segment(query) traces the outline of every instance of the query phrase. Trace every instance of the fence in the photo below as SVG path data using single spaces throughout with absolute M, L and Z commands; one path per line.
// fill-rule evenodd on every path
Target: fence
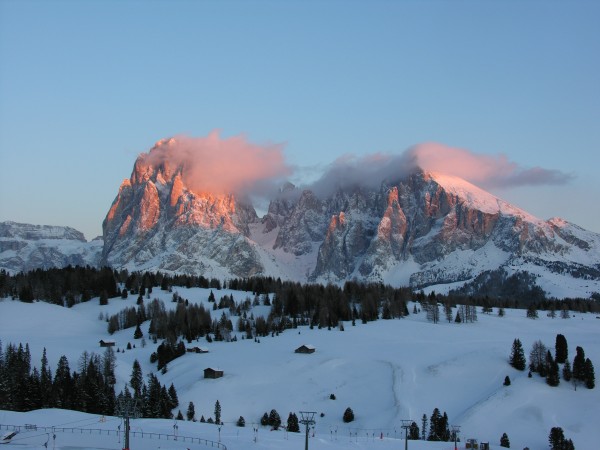
M 8 425 L 0 424 L 0 430 L 15 431 L 41 431 L 47 433 L 55 433 L 59 432 L 63 433 L 82 434 L 112 435 L 117 436 L 123 432 L 115 430 L 91 428 L 76 428 L 54 427 L 44 427 L 31 424 L 21 425 Z M 161 433 L 137 431 L 130 431 L 130 437 L 135 437 L 145 439 L 149 439 L 175 441 L 186 443 L 194 443 L 223 450 L 228 450 L 224 444 L 210 440 L 194 437 Z

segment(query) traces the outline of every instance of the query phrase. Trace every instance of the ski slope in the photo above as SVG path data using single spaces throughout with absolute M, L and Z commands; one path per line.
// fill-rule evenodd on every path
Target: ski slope
M 194 401 L 196 416 L 213 417 L 216 399 L 221 403 L 223 425 L 220 431 L 215 425 L 167 420 L 135 419 L 131 428 L 160 433 L 179 435 L 220 441 L 229 449 L 282 449 L 303 448 L 303 435 L 270 430 L 257 424 L 264 413 L 276 408 L 284 425 L 290 412 L 317 411 L 309 446 L 318 449 L 358 448 L 400 448 L 401 419 L 412 419 L 420 426 L 423 413 L 430 417 L 434 408 L 448 414 L 450 424 L 460 426 L 460 439 L 475 438 L 497 449 L 502 432 L 508 434 L 512 448 L 546 449 L 550 428 L 560 426 L 578 449 L 596 449 L 600 434 L 596 421 L 600 415 L 600 389 L 575 388 L 562 380 L 557 388 L 550 387 L 536 374 L 529 380 L 527 373 L 514 370 L 507 362 L 513 340 L 520 338 L 527 356 L 534 341 L 540 339 L 553 352 L 557 332 L 567 337 L 571 362 L 579 345 L 596 367 L 600 367 L 600 320 L 593 315 L 576 313 L 570 319 L 549 318 L 541 310 L 539 320 L 526 319 L 524 310 L 506 310 L 506 317 L 478 313 L 478 321 L 472 324 L 428 323 L 423 312 L 400 319 L 352 325 L 345 321 L 343 331 L 301 327 L 254 341 L 237 336 L 238 342 L 208 342 L 203 338 L 191 344 L 209 348 L 206 354 L 189 353 L 169 363 L 167 374 L 156 373 L 162 384 L 175 384 L 184 417 L 189 402 Z M 157 368 L 148 361 L 156 346 L 147 336 L 148 323 L 143 324 L 146 346 L 133 339 L 133 328 L 108 335 L 104 318 L 136 303 L 134 295 L 125 300 L 116 297 L 101 307 L 97 298 L 69 309 L 41 302 L 28 304 L 8 299 L 0 300 L 0 336 L 4 349 L 8 343 L 30 343 L 32 364 L 39 367 L 44 346 L 53 372 L 61 355 L 66 355 L 73 370 L 83 351 L 102 353 L 98 340 L 114 339 L 117 347 L 117 393 L 127 384 L 135 358 L 140 362 L 145 376 Z M 0 425 L 62 426 L 79 421 L 87 428 L 113 430 L 112 435 L 58 433 L 54 448 L 121 449 L 116 432 L 122 420 L 57 410 L 22 413 L 0 411 Z M 6 448 L 42 448 L 48 436 L 22 432 Z M 197 444 L 143 439 L 131 448 L 192 449 Z M 179 295 L 193 303 L 207 303 L 210 290 L 176 288 Z M 454 444 L 409 441 L 409 449 L 451 449 Z M 216 299 L 232 294 L 236 302 L 253 297 L 252 293 L 213 289 Z M 203 379 L 203 368 L 216 366 L 224 370 L 224 378 Z M 163 299 L 167 308 L 176 306 L 171 300 L 173 294 L 155 289 L 151 297 Z M 314 354 L 296 354 L 293 350 L 304 343 L 317 347 Z M 341 417 L 348 406 L 354 410 L 355 422 L 344 424 Z M 270 308 L 261 305 L 251 310 L 255 316 L 268 314 Z M 246 419 L 245 429 L 234 426 L 240 415 Z M 509 387 L 502 386 L 506 374 L 513 381 Z M 224 310 L 211 312 L 217 320 Z M 125 351 L 128 342 L 136 347 Z

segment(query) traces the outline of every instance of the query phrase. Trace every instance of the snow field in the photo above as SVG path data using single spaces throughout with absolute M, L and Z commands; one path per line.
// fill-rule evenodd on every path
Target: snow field
M 222 440 L 229 449 L 262 448 L 303 448 L 303 436 L 257 426 L 263 413 L 276 408 L 285 424 L 289 412 L 316 411 L 315 437 L 311 439 L 310 448 L 400 448 L 400 419 L 412 419 L 421 427 L 422 414 L 430 417 L 434 408 L 447 412 L 451 424 L 461 426 L 461 437 L 488 441 L 495 449 L 503 432 L 508 434 L 512 448 L 547 448 L 547 437 L 551 427 L 560 425 L 578 449 L 595 449 L 600 436 L 596 421 L 600 414 L 600 391 L 574 387 L 562 381 L 558 388 L 551 388 L 536 374 L 531 378 L 509 366 L 507 361 L 514 338 L 520 338 L 527 357 L 534 341 L 540 339 L 553 353 L 556 333 L 564 334 L 569 344 L 569 360 L 573 359 L 576 346 L 582 346 L 596 367 L 600 367 L 600 321 L 593 315 L 575 313 L 572 319 L 548 318 L 542 310 L 538 320 L 526 319 L 524 310 L 507 310 L 504 318 L 478 313 L 478 322 L 471 324 L 427 323 L 424 312 L 401 319 L 352 325 L 345 321 L 345 331 L 301 327 L 255 341 L 238 338 L 235 343 L 198 341 L 191 344 L 210 348 L 207 354 L 187 354 L 169 363 L 167 374 L 157 374 L 162 384 L 175 384 L 184 417 L 189 401 L 194 402 L 197 417 L 214 417 L 214 404 L 218 399 L 222 408 Z M 133 329 L 122 330 L 111 336 L 106 332 L 106 322 L 98 320 L 100 312 L 111 315 L 135 304 L 135 295 L 125 300 L 114 298 L 105 306 L 99 306 L 97 298 L 69 309 L 40 302 L 27 304 L 7 299 L 0 301 L 0 337 L 5 348 L 8 343 L 29 342 L 33 364 L 39 368 L 43 346 L 47 348 L 48 358 L 53 372 L 60 355 L 67 355 L 72 371 L 83 351 L 103 353 L 97 342 L 101 339 L 114 339 L 122 351 L 130 341 L 137 348 L 116 354 L 117 393 L 129 379 L 133 361 L 138 358 L 145 376 L 157 367 L 149 363 L 149 354 L 157 348 L 147 336 L 148 322 L 142 328 L 148 345 L 142 349 L 140 340 L 133 340 Z M 192 436 L 218 440 L 217 426 L 197 423 L 179 422 L 180 435 L 189 429 Z M 56 411 L 35 411 L 23 415 L 23 423 L 61 424 Z M 211 290 L 174 288 L 183 298 L 212 307 L 206 300 Z M 139 419 L 133 424 L 142 428 L 155 427 L 172 434 L 174 421 Z M 253 297 L 252 293 L 212 289 L 217 300 L 232 293 L 236 302 Z M 205 381 L 202 372 L 205 367 L 218 367 L 224 370 L 224 378 Z M 438 444 L 410 441 L 409 448 L 454 448 L 448 443 Z M 168 309 L 174 306 L 172 294 L 155 289 L 151 296 L 161 298 Z M 15 423 L 21 413 L 0 412 L 0 423 Z M 294 353 L 294 349 L 303 344 L 315 345 L 317 352 L 307 355 Z M 355 421 L 346 425 L 341 419 L 346 406 L 355 412 Z M 268 307 L 261 306 L 253 309 L 254 316 L 268 314 Z M 240 415 L 246 419 L 246 428 L 236 428 L 235 423 Z M 502 386 L 506 374 L 511 378 L 512 386 Z M 223 310 L 211 312 L 213 319 L 219 319 Z M 258 442 L 254 443 L 254 427 L 258 428 Z M 114 445 L 94 448 L 120 448 Z M 386 439 L 373 439 L 382 434 Z

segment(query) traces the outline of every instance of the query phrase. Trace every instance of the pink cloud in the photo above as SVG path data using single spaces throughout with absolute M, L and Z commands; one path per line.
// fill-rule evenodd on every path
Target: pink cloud
M 195 192 L 209 192 L 215 194 L 233 193 L 242 194 L 254 194 L 269 187 L 271 183 L 281 179 L 292 172 L 285 162 L 282 144 L 259 145 L 248 142 L 244 136 L 221 138 L 218 131 L 213 131 L 206 137 L 196 137 L 180 136 L 159 141 L 147 155 L 142 155 L 145 163 L 156 167 L 163 164 L 173 170 L 181 167 L 183 182 Z
M 373 188 L 379 187 L 382 181 L 395 182 L 419 168 L 427 172 L 437 172 L 462 178 L 485 189 L 504 188 L 523 186 L 564 184 L 573 179 L 572 175 L 556 170 L 545 169 L 540 167 L 526 168 L 509 159 L 505 154 L 491 155 L 478 154 L 465 149 L 455 148 L 436 143 L 424 143 L 410 148 L 402 153 L 397 155 L 377 153 L 358 157 L 354 155 L 344 155 L 330 164 L 321 177 L 308 187 L 321 196 L 327 196 L 338 190 L 362 186 Z
M 465 149 L 450 147 L 435 143 L 424 143 L 411 148 L 407 152 L 413 156 L 417 165 L 426 171 L 439 172 L 460 177 L 484 188 L 492 188 L 499 187 L 503 188 L 530 185 L 549 185 L 564 184 L 573 179 L 572 175 L 556 170 L 545 169 L 540 167 L 525 168 L 510 160 L 505 154 L 489 155 L 478 154 Z

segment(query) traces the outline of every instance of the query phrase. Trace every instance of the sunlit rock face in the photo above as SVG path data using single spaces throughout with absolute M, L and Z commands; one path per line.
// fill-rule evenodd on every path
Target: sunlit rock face
M 174 141 L 161 141 L 147 154 L 141 155 L 136 161 L 130 178 L 123 181 L 116 197 L 103 223 L 103 233 L 105 244 L 101 261 L 114 267 L 148 268 L 198 274 L 204 273 L 209 264 L 215 264 L 238 276 L 247 276 L 262 273 L 262 267 L 253 247 L 247 238 L 250 224 L 258 220 L 255 210 L 249 202 L 242 202 L 234 194 L 215 194 L 207 192 L 195 192 L 186 185 L 182 176 L 184 165 L 174 166 L 167 160 L 155 161 L 152 157 L 152 152 Z

